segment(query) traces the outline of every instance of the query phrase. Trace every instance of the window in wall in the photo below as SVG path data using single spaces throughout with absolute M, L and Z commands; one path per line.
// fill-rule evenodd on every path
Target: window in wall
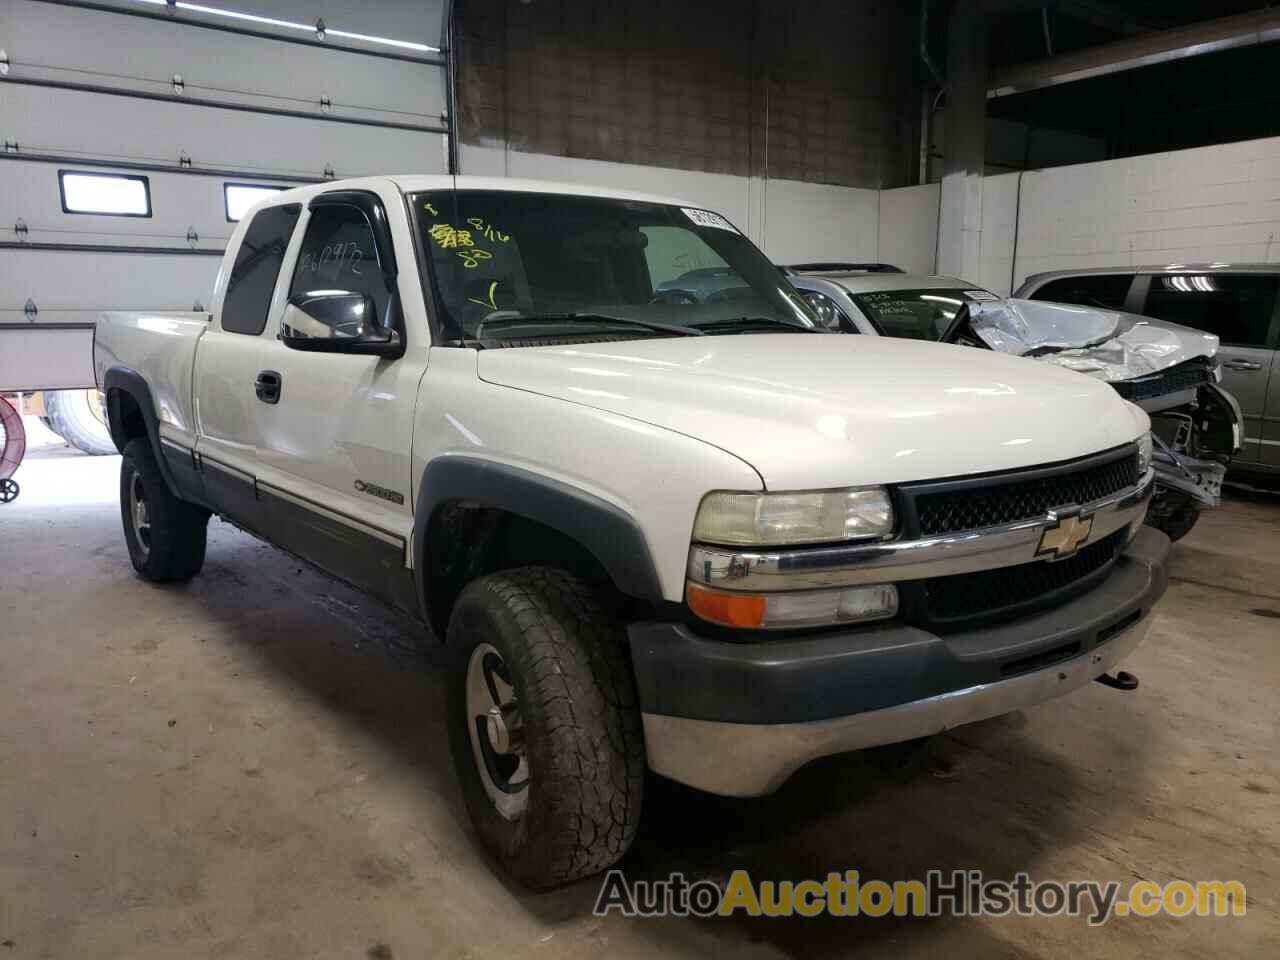
M 264 330 L 276 282 L 287 247 L 301 210 L 299 203 L 260 209 L 252 218 L 236 255 L 222 309 L 221 326 L 224 331 L 257 336 Z
M 1134 278 L 1134 274 L 1108 274 L 1104 275 L 1087 275 L 1059 278 L 1046 283 L 1032 294 L 1032 299 L 1038 300 L 1097 307 L 1115 310 L 1122 309 Z
M 1219 336 L 1223 344 L 1251 347 L 1265 346 L 1276 303 L 1280 277 L 1227 275 L 1152 276 L 1150 289 L 1143 313 L 1154 318 L 1184 325 Z
M 373 299 L 379 318 L 385 318 L 390 294 L 379 262 L 373 229 L 364 213 L 358 207 L 343 205 L 325 205 L 313 209 L 306 230 L 290 287 L 290 296 L 321 290 L 339 290 L 365 294 Z
M 124 175 L 58 170 L 62 210 L 67 213 L 138 217 L 152 217 L 148 178 L 140 175 Z
M 224 206 L 227 222 L 238 222 L 252 206 L 260 200 L 280 192 L 284 187 L 229 182 L 224 184 Z

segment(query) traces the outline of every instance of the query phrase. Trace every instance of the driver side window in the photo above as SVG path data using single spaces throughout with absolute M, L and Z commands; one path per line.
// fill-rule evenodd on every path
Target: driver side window
M 290 298 L 320 291 L 343 291 L 364 294 L 372 298 L 377 308 L 376 315 L 380 324 L 386 315 L 389 293 L 379 261 L 373 230 L 364 213 L 358 207 L 343 205 L 325 205 L 314 209 L 309 220 L 295 267 L 289 294 Z

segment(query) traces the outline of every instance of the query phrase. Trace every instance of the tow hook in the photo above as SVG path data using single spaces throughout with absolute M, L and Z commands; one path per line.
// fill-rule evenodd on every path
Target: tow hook
M 1102 674 L 1095 678 L 1096 682 L 1113 689 L 1124 691 L 1134 691 L 1139 685 L 1139 678 L 1135 675 L 1126 671 L 1118 671 L 1114 676 L 1107 673 Z

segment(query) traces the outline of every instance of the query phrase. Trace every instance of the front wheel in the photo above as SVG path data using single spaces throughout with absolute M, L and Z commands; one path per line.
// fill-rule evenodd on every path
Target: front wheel
M 448 633 L 448 728 L 452 753 L 467 810 L 483 845 L 516 879 L 533 888 L 551 887 L 602 871 L 621 858 L 631 844 L 639 821 L 645 766 L 641 721 L 621 626 L 609 618 L 587 585 L 561 571 L 531 566 L 479 578 L 464 589 L 453 610 Z
M 202 508 L 174 496 L 167 485 L 146 439 L 134 439 L 126 445 L 121 462 L 120 499 L 123 527 L 132 565 L 145 579 L 162 583 L 188 580 L 201 570 L 205 554 L 209 513 Z

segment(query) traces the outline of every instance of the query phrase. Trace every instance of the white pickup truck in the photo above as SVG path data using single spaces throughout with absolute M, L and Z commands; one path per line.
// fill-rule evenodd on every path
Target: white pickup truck
M 154 582 L 188 579 L 203 565 L 207 519 L 214 513 L 425 621 L 449 649 L 448 728 L 466 804 L 482 842 L 524 883 L 546 887 L 603 869 L 625 853 L 637 826 L 646 768 L 716 794 L 764 795 L 815 757 L 917 738 L 1040 702 L 1103 676 L 1139 645 L 1166 582 L 1167 537 L 1142 524 L 1152 487 L 1148 416 L 1104 383 L 1050 365 L 936 344 L 827 334 L 789 282 L 723 216 L 683 202 L 601 189 L 512 180 L 407 176 L 336 182 L 283 192 L 256 206 L 234 231 L 207 314 L 105 313 L 95 331 L 95 368 L 122 463 L 120 499 L 132 565 Z M 661 285 L 699 267 L 734 271 L 742 284 L 698 301 Z

